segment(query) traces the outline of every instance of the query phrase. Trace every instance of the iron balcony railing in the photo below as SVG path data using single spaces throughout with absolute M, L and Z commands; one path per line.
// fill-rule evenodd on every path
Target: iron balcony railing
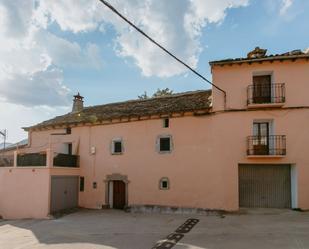
M 247 139 L 247 154 L 248 156 L 259 155 L 269 155 L 282 156 L 286 155 L 286 136 L 284 135 L 270 135 L 268 136 L 248 136 Z
M 79 156 L 77 155 L 72 155 L 68 154 L 58 153 L 53 159 L 53 166 L 60 167 L 69 167 L 78 168 L 79 166 Z
M 249 85 L 247 89 L 247 103 L 248 105 L 253 104 L 277 104 L 284 103 L 285 101 L 285 84 L 283 83 L 277 83 L 273 84 L 263 84 Z

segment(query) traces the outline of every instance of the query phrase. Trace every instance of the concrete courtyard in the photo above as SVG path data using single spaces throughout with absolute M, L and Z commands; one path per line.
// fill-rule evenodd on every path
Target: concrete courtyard
M 154 247 L 158 241 L 163 240 L 172 233 L 189 218 L 199 219 L 199 222 L 176 244 L 171 248 L 175 249 L 249 249 L 277 249 L 295 248 L 300 249 L 309 248 L 309 213 L 286 210 L 251 210 L 242 214 L 233 214 L 222 216 L 212 215 L 208 216 L 202 215 L 167 214 L 135 214 L 112 210 L 84 210 L 57 219 L 45 220 L 22 220 L 0 221 L 0 249 L 7 249 L 133 249 L 149 249 Z

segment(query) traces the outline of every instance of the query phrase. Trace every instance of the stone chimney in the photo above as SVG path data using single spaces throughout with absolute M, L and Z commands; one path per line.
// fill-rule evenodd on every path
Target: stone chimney
M 74 113 L 79 112 L 83 110 L 83 98 L 85 98 L 81 96 L 79 92 L 78 93 L 77 95 L 74 95 L 73 104 L 72 113 Z

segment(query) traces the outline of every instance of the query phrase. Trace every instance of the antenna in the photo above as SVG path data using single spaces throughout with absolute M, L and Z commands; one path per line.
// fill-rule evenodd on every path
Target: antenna
M 0 135 L 2 136 L 4 141 L 3 146 L 3 151 L 6 147 L 6 141 L 8 133 L 6 129 L 2 130 L 0 130 Z

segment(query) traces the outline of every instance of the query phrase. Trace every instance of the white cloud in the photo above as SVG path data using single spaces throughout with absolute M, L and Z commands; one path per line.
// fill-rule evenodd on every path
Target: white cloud
M 25 0 L 18 0 L 10 1 L 2 0 L 0 3 L 0 20 L 1 28 L 3 33 L 10 37 L 16 37 L 16 38 L 24 36 L 27 32 L 32 18 L 33 5 L 33 1 Z
M 106 32 L 107 25 L 111 25 L 117 33 L 115 40 L 115 50 L 118 56 L 125 58 L 131 58 L 145 76 L 169 77 L 187 72 L 186 68 L 180 65 L 143 37 L 125 23 L 97 0 L 0 0 L 0 111 L 2 115 L 0 122 L 0 128 L 10 127 L 11 130 L 19 130 L 19 126 L 26 126 L 65 112 L 61 106 L 68 106 L 68 95 L 70 91 L 66 85 L 62 71 L 68 68 L 102 68 L 102 61 L 99 46 L 92 43 L 83 45 L 68 40 L 59 34 L 51 33 L 50 25 L 54 23 L 59 25 L 61 30 L 76 34 L 88 32 Z M 200 41 L 202 30 L 208 23 L 221 23 L 224 19 L 228 9 L 246 6 L 249 0 L 147 0 L 143 1 L 135 0 L 109 0 L 117 9 L 156 40 L 193 67 L 197 65 L 202 48 Z M 15 132 L 16 137 L 21 137 L 21 133 Z M 10 141 L 16 141 L 15 137 Z M 15 117 L 12 113 L 16 113 Z
M 0 41 L 2 45 L 0 49 L 0 87 L 6 89 L 0 94 L 9 101 L 27 105 L 65 104 L 68 91 L 65 85 L 62 74 L 54 69 L 50 72 L 50 68 L 84 67 L 101 68 L 102 64 L 99 47 L 95 44 L 89 43 L 82 47 L 76 42 L 72 42 L 49 32 L 47 27 L 52 23 L 57 23 L 62 30 L 75 33 L 82 32 L 90 32 L 94 30 L 104 30 L 105 24 L 112 24 L 116 31 L 115 48 L 117 55 L 127 58 L 132 58 L 134 62 L 141 70 L 143 75 L 165 77 L 186 73 L 187 69 L 175 61 L 130 27 L 97 0 L 24 0 L 12 1 L 0 0 L 0 23 L 3 28 L 0 31 Z M 197 65 L 202 48 L 200 42 L 201 30 L 209 23 L 220 23 L 225 17 L 227 9 L 248 5 L 248 0 L 155 0 L 140 1 L 136 0 L 120 1 L 121 0 L 112 1 L 116 8 L 161 44 L 193 67 Z M 33 98 L 32 102 L 27 95 L 28 91 L 34 95 L 38 92 L 43 93 L 54 92 L 47 98 Z M 17 85 L 20 90 L 19 95 L 11 93 L 9 86 L 16 89 Z M 47 77 L 51 77 L 57 82 L 53 84 Z M 39 78 L 43 83 L 37 82 Z M 49 100 L 54 97 L 54 101 Z
M 280 15 L 285 15 L 292 5 L 293 4 L 293 0 L 282 0 L 281 4 L 280 11 L 279 10 Z
M 70 108 L 66 108 L 62 107 L 52 108 L 44 106 L 31 107 L 27 107 L 20 105 L 10 103 L 2 102 L 0 100 L 0 111 L 1 115 L 0 124 L 0 129 L 4 129 L 4 128 L 8 129 L 8 140 L 6 141 L 13 142 L 17 142 L 27 137 L 27 133 L 23 131 L 21 127 L 27 127 L 37 123 L 41 122 L 57 115 L 61 115 L 70 111 Z M 0 143 L 2 142 L 0 138 Z
M 86 44 L 83 48 L 77 42 L 71 42 L 47 31 L 48 22 L 48 18 L 40 6 L 37 1 L 28 0 L 10 1 L 0 0 L 0 44 L 0 97 L 8 102 L 26 105 L 48 105 L 55 106 L 68 104 L 67 101 L 69 90 L 65 85 L 61 68 L 69 67 L 90 68 L 101 68 L 102 64 L 100 54 L 100 50 L 98 46 L 92 43 Z
M 69 90 L 63 83 L 62 72 L 58 69 L 53 68 L 40 71 L 33 73 L 20 73 L 10 74 L 9 77 L 0 80 L 1 91 L 0 96 L 5 102 L 12 103 L 20 104 L 26 106 L 38 106 L 42 105 L 49 106 L 64 106 L 69 104 L 68 97 Z
M 111 2 L 117 9 L 156 40 L 193 67 L 196 67 L 202 48 L 200 41 L 201 30 L 208 23 L 221 23 L 225 17 L 227 9 L 237 7 L 246 6 L 249 0 L 168 0 L 150 0 L 144 1 L 130 0 L 124 1 L 116 0 Z M 88 32 L 98 28 L 102 31 L 102 26 L 101 22 L 112 24 L 118 34 L 116 40 L 116 51 L 119 56 L 132 58 L 135 63 L 141 70 L 144 76 L 154 76 L 167 77 L 183 73 L 188 70 L 177 63 L 163 52 L 131 28 L 102 4 L 97 0 L 83 0 L 79 1 L 67 0 L 56 1 L 50 0 L 45 0 L 40 3 L 46 14 L 52 22 L 57 22 L 62 29 L 66 31 L 79 32 Z

